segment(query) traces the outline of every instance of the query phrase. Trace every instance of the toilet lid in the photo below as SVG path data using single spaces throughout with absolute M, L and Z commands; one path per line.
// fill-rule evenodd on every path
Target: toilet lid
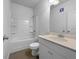
M 34 47 L 40 46 L 39 45 L 39 43 L 33 43 L 29 46 Z

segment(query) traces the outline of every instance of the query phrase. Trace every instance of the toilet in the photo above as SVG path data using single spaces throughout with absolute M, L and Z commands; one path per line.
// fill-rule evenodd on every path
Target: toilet
M 39 43 L 37 42 L 32 43 L 30 45 L 30 49 L 32 49 L 32 54 L 33 56 L 37 56 L 39 51 Z

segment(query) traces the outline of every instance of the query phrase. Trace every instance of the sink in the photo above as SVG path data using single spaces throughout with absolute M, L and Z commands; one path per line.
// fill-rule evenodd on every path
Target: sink
M 50 40 L 54 39 L 56 41 L 67 42 L 67 39 L 63 36 L 65 35 L 57 34 L 45 34 L 47 35 L 42 35 L 42 36 L 52 39 Z
M 64 36 L 59 34 L 60 35 L 44 35 L 47 37 L 51 39 L 55 39 L 56 41 L 60 41 L 67 42 L 67 40 Z
M 51 39 L 55 39 L 53 40 L 60 41 L 67 42 L 67 40 L 63 37 L 64 38 L 56 37 L 48 37 Z

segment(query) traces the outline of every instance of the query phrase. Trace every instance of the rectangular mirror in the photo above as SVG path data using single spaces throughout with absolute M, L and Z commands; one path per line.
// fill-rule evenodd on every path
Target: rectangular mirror
M 76 0 L 58 0 L 60 1 L 58 5 L 51 5 L 50 10 L 50 31 L 53 32 L 61 33 L 72 34 L 76 34 Z

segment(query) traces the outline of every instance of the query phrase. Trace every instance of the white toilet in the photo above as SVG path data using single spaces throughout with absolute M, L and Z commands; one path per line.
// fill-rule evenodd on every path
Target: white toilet
M 33 56 L 37 56 L 38 55 L 39 47 L 39 43 L 37 42 L 32 43 L 30 45 L 31 50 L 32 48 L 32 54 Z

